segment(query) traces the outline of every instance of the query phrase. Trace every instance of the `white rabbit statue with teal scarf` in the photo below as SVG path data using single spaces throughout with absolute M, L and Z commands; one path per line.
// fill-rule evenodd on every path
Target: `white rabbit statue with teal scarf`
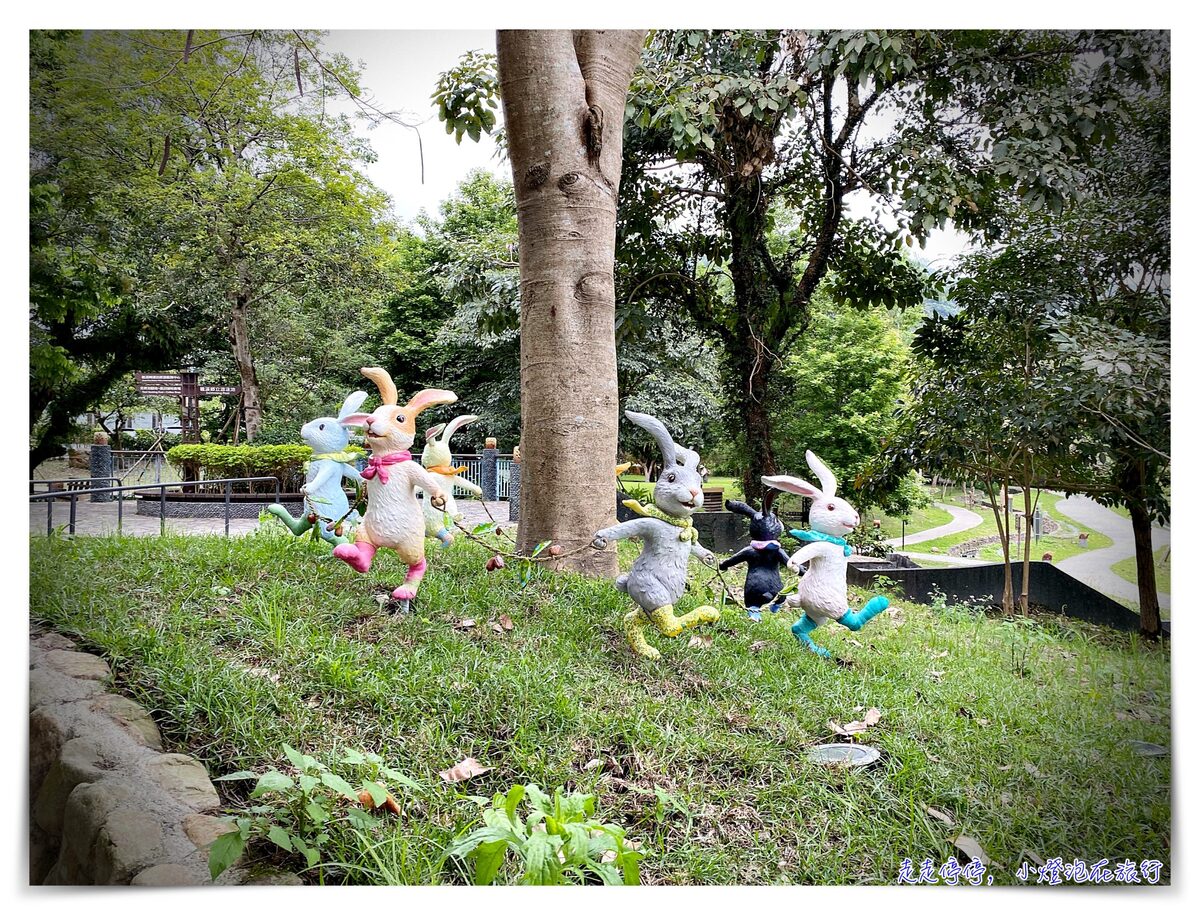
M 849 608 L 847 582 L 848 559 L 852 550 L 843 538 L 859 524 L 859 514 L 849 503 L 836 496 L 837 482 L 831 470 L 811 451 L 806 451 L 807 463 L 822 484 L 820 489 L 801 479 L 788 476 L 762 476 L 762 482 L 768 486 L 813 499 L 809 514 L 810 531 L 793 530 L 788 533 L 807 544 L 791 556 L 787 567 L 797 574 L 804 563 L 808 563 L 808 570 L 799 581 L 796 591 L 785 599 L 788 605 L 801 607 L 805 612 L 792 627 L 792 633 L 806 648 L 823 657 L 830 657 L 828 650 L 814 643 L 810 634 L 827 621 L 834 620 L 855 632 L 889 606 L 888 598 L 881 596 L 872 597 L 858 612 Z

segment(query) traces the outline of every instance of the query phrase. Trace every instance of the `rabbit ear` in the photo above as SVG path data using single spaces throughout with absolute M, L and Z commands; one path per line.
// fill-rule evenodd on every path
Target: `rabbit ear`
M 764 491 L 762 513 L 765 516 L 771 514 L 772 507 L 778 493 L 776 489 L 770 488 Z
M 836 494 L 837 482 L 831 470 L 809 449 L 806 453 L 806 460 L 810 468 L 821 482 L 823 495 L 832 496 Z
M 444 429 L 446 424 L 442 423 L 443 424 L 438 424 L 430 428 L 426 431 L 425 437 L 427 442 L 432 440 Z
M 631 422 L 649 432 L 656 440 L 663 455 L 664 466 L 671 466 L 677 463 L 676 446 L 668 431 L 661 421 L 652 416 L 627 410 L 624 415 Z
M 368 426 L 373 418 L 373 414 L 361 413 L 355 413 L 339 418 L 340 424 L 344 426 Z
M 346 398 L 339 412 L 337 417 L 339 421 L 357 411 L 367 397 L 366 391 L 355 391 Z
M 388 372 L 380 367 L 365 367 L 360 369 L 361 374 L 373 381 L 379 389 L 382 400 L 385 405 L 396 405 L 399 401 L 396 387 Z
M 450 391 L 437 389 L 426 389 L 413 396 L 405 407 L 405 411 L 411 416 L 415 416 L 426 409 L 436 405 L 453 403 L 457 401 L 457 395 Z
M 461 415 L 451 420 L 446 426 L 446 430 L 442 437 L 443 442 L 448 442 L 455 432 L 460 428 L 479 419 L 477 415 Z
M 808 482 L 798 478 L 780 475 L 780 476 L 762 476 L 761 481 L 769 487 L 815 499 L 822 498 L 823 492 Z
M 749 504 L 736 500 L 726 500 L 725 505 L 728 510 L 734 513 L 746 516 L 752 519 L 757 513 Z
M 677 447 L 676 456 L 677 463 L 679 463 L 687 469 L 692 470 L 697 470 L 699 466 L 700 460 L 699 454 L 691 449 L 683 447 Z

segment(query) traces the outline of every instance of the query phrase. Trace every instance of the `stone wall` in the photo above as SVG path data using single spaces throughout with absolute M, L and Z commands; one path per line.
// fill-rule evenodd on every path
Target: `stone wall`
M 77 650 L 73 642 L 60 634 L 33 631 L 30 649 L 30 782 L 30 883 L 64 885 L 147 885 L 170 886 L 210 884 L 206 847 L 229 827 L 216 814 L 221 802 L 204 766 L 187 755 L 164 752 L 160 731 L 147 710 L 129 699 L 106 691 L 112 673 L 104 659 Z M 295 875 L 272 873 L 253 874 L 238 864 L 223 873 L 218 884 L 270 883 L 301 883 Z
M 167 498 L 160 507 L 160 500 L 157 495 L 136 498 L 136 511 L 137 515 L 159 517 L 160 511 L 166 518 L 225 518 L 226 505 L 223 500 L 199 500 L 195 501 Z M 255 519 L 271 505 L 275 504 L 273 498 L 267 498 L 263 501 L 239 501 L 231 500 L 229 504 L 229 518 L 234 519 Z M 299 516 L 304 509 L 303 499 L 289 500 L 285 498 L 280 503 L 292 516 Z

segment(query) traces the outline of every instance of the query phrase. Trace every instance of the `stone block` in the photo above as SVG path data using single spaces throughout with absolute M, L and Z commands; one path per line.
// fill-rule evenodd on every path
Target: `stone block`
M 112 675 L 109 665 L 101 658 L 82 652 L 55 649 L 45 653 L 43 660 L 45 666 L 71 677 L 88 680 L 106 680 Z
M 200 812 L 216 809 L 221 802 L 204 766 L 191 757 L 181 754 L 165 754 L 148 760 L 145 765 L 145 771 L 156 784 L 182 804 Z
M 75 678 L 48 667 L 38 667 L 32 668 L 29 675 L 30 701 L 30 708 L 34 709 L 47 705 L 89 698 L 103 692 L 103 685 L 97 680 Z
M 64 743 L 58 757 L 50 766 L 34 803 L 33 814 L 34 821 L 51 836 L 62 836 L 65 813 L 70 797 L 78 786 L 100 781 L 112 770 L 113 764 L 105 754 L 102 744 L 91 736 L 71 738 Z
M 151 866 L 141 871 L 130 881 L 130 885 L 137 886 L 157 886 L 161 887 L 206 885 L 211 882 L 207 873 L 194 867 L 176 863 L 164 863 Z
M 93 700 L 89 707 L 94 711 L 102 712 L 119 725 L 141 745 L 157 750 L 163 750 L 161 737 L 158 727 L 147 710 L 137 703 L 125 697 L 111 694 L 104 694 Z

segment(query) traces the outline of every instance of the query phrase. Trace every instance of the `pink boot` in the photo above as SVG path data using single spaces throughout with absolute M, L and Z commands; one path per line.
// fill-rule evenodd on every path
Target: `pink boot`
M 352 568 L 361 573 L 366 573 L 370 568 L 374 556 L 377 550 L 376 546 L 362 539 L 353 543 L 339 544 L 334 548 L 333 555 L 344 561 Z
M 427 564 L 423 558 L 418 563 L 410 565 L 404 585 L 392 591 L 392 598 L 399 601 L 406 601 L 411 600 L 415 597 L 417 588 L 425 572 Z

